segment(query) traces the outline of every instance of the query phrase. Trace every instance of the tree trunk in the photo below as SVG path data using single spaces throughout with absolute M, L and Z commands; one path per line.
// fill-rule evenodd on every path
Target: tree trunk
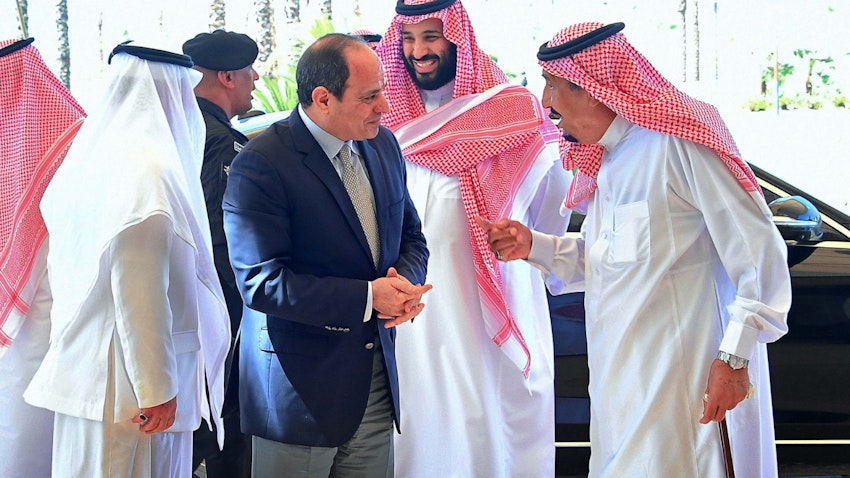
M 270 60 L 275 49 L 275 34 L 274 9 L 272 0 L 254 0 L 254 5 L 256 9 L 257 20 L 259 28 L 259 34 L 257 40 L 259 50 L 258 61 L 264 64 Z M 272 72 L 276 70 L 276 66 L 273 60 L 271 64 L 266 65 L 266 71 Z
M 295 65 L 300 58 L 300 53 L 304 48 L 304 44 L 302 40 L 298 38 L 296 33 L 301 22 L 300 13 L 301 15 L 300 0 L 285 0 L 284 5 L 284 10 L 286 21 L 286 30 L 288 33 L 288 39 L 287 44 L 291 46 L 287 56 L 287 60 L 290 65 Z
M 18 28 L 21 33 L 22 37 L 26 38 L 29 37 L 28 30 L 28 4 L 27 0 L 17 0 L 17 4 L 19 19 L 19 24 Z
M 287 23 L 300 23 L 300 0 L 285 0 L 284 5 L 285 15 Z
M 700 40 L 699 17 L 699 0 L 693 0 L 693 17 L 692 40 L 693 50 L 692 48 L 693 56 L 693 80 L 700 81 Z
M 104 53 L 103 44 L 103 12 L 101 11 L 98 15 L 97 29 L 98 31 L 97 37 L 98 41 L 97 42 L 98 54 L 100 69 L 102 72 L 105 57 Z
M 682 29 L 682 81 L 700 80 L 700 66 L 699 5 L 699 0 L 679 0 L 678 12 L 680 15 L 680 22 Z
M 209 29 L 212 31 L 219 29 L 225 29 L 226 21 L 225 0 L 212 0 L 210 7 Z
M 69 36 L 68 13 L 68 4 L 67 0 L 59 0 L 57 6 L 57 11 L 58 17 L 56 23 L 59 35 L 59 78 L 66 87 L 70 89 L 70 53 Z
M 677 12 L 680 14 L 680 20 L 682 44 L 682 80 L 686 82 L 687 78 L 688 65 L 687 58 L 688 47 L 687 36 L 687 0 L 679 0 L 679 4 Z

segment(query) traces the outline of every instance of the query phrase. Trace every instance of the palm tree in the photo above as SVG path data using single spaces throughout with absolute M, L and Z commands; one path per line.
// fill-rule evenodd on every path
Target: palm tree
M 68 0 L 58 0 L 57 9 L 58 17 L 56 23 L 59 33 L 59 38 L 60 42 L 59 49 L 59 78 L 67 88 L 70 88 L 70 50 L 69 37 L 68 14 Z
M 225 0 L 212 0 L 210 7 L 210 20 L 209 25 L 210 31 L 212 31 L 225 28 Z
M 287 57 L 287 64 L 296 64 L 300 56 L 300 52 L 303 51 L 304 43 L 296 32 L 297 32 L 301 22 L 301 15 L 300 0 L 284 0 L 284 11 L 286 22 L 286 31 L 288 36 L 287 43 L 290 47 Z
M 284 13 L 288 23 L 300 23 L 300 15 L 301 11 L 300 6 L 300 0 L 284 0 Z
M 694 80 L 699 81 L 700 79 L 700 40 L 699 17 L 699 0 L 692 0 L 693 10 L 692 48 L 693 56 L 693 70 Z
M 26 38 L 28 37 L 28 7 L 27 0 L 16 0 L 17 5 L 20 24 L 19 27 L 23 37 Z
M 680 15 L 680 20 L 682 44 L 682 80 L 687 81 L 687 68 L 688 64 L 687 59 L 687 0 L 680 0 L 677 11 Z
M 256 12 L 259 29 L 258 42 L 259 49 L 258 62 L 265 63 L 270 60 L 275 49 L 275 35 L 274 8 L 272 0 L 254 0 L 254 4 Z M 273 59 L 271 64 L 266 66 L 270 72 L 276 70 Z
M 680 15 L 680 23 L 682 30 L 682 77 L 683 81 L 687 81 L 689 76 L 693 79 L 698 81 L 700 78 L 699 49 L 700 51 L 699 12 L 699 0 L 679 0 L 679 5 L 677 11 Z

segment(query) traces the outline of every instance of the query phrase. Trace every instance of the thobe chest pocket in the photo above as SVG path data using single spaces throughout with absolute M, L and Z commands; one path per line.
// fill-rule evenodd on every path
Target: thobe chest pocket
M 610 252 L 611 263 L 619 264 L 639 262 L 646 260 L 649 256 L 650 248 L 650 230 L 649 209 L 647 201 L 642 201 L 616 206 L 614 210 L 613 229 Z

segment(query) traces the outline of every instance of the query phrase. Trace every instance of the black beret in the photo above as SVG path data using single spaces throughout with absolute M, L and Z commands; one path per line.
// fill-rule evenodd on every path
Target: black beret
M 254 63 L 258 55 L 258 45 L 248 35 L 220 30 L 216 30 L 211 33 L 200 33 L 193 38 L 185 42 L 182 46 L 183 53 L 190 56 L 196 66 L 217 71 L 229 71 L 242 69 Z

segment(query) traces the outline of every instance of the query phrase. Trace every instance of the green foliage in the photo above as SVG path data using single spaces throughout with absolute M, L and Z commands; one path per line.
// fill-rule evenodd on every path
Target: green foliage
M 335 31 L 332 21 L 326 18 L 318 18 L 305 35 L 299 35 L 298 41 L 290 48 L 288 59 L 284 62 L 289 64 L 286 74 L 281 75 L 276 72 L 270 72 L 262 75 L 263 88 L 254 89 L 253 95 L 260 105 L 260 109 L 267 113 L 292 110 L 298 104 L 297 93 L 297 85 L 295 79 L 295 73 L 297 61 L 303 51 L 304 46 L 312 44 L 315 40 L 327 34 Z
M 816 52 L 806 49 L 798 49 L 793 51 L 793 55 L 803 60 L 807 65 L 807 72 L 805 80 L 805 91 L 807 95 L 812 95 L 816 94 L 816 87 L 827 87 L 830 83 L 830 76 L 828 71 L 834 69 L 833 65 L 825 66 L 833 62 L 833 58 L 828 56 L 820 58 L 813 56 Z M 821 79 L 821 85 L 813 85 L 812 80 L 813 73 Z M 815 67 L 819 65 L 819 71 L 815 71 Z
M 309 33 L 312 38 L 308 41 L 304 43 L 309 44 L 316 39 L 320 38 L 326 34 L 335 32 L 336 31 L 334 26 L 332 20 L 325 18 L 319 18 L 314 22 L 313 26 L 309 29 Z
M 812 53 L 812 51 L 807 49 L 797 49 L 793 51 L 794 56 L 798 57 L 799 58 L 804 59 Z
M 747 107 L 749 110 L 754 112 L 761 111 L 765 111 L 769 109 L 773 108 L 773 103 L 764 98 L 757 98 L 748 100 Z
M 770 82 L 776 74 L 780 87 L 782 87 L 787 77 L 793 74 L 795 69 L 794 65 L 787 63 L 780 63 L 777 65 L 774 59 L 774 53 L 770 53 L 767 57 L 768 64 L 761 73 L 761 80 L 764 84 Z M 779 70 L 775 74 L 775 69 Z
M 803 101 L 799 98 L 799 94 L 792 97 L 790 96 L 781 96 L 779 100 L 780 109 L 785 110 L 797 110 L 803 105 Z
M 847 108 L 850 104 L 850 98 L 847 97 L 842 95 L 838 95 L 834 97 L 833 96 L 832 102 L 835 107 L 840 108 Z
M 288 111 L 294 108 L 298 104 L 297 93 L 297 87 L 294 73 L 295 67 L 290 65 L 289 74 L 279 77 L 275 77 L 271 75 L 267 74 L 261 77 L 265 91 L 258 88 L 254 90 L 253 94 L 255 98 L 260 104 L 260 108 L 267 113 L 282 111 Z
M 816 51 L 803 48 L 793 50 L 793 56 L 800 60 L 795 60 L 804 69 L 805 75 L 804 84 L 792 86 L 786 83 L 787 78 L 794 74 L 796 65 L 787 63 L 777 63 L 774 52 L 767 55 L 767 65 L 761 72 L 761 93 L 759 97 L 748 100 L 746 107 L 751 111 L 764 111 L 772 107 L 774 103 L 768 100 L 772 95 L 770 85 L 776 86 L 779 97 L 779 108 L 783 110 L 811 109 L 816 110 L 823 108 L 824 104 L 831 104 L 837 107 L 847 107 L 847 99 L 841 94 L 841 90 L 835 87 L 832 73 L 835 69 L 833 57 L 829 56 L 819 56 Z

